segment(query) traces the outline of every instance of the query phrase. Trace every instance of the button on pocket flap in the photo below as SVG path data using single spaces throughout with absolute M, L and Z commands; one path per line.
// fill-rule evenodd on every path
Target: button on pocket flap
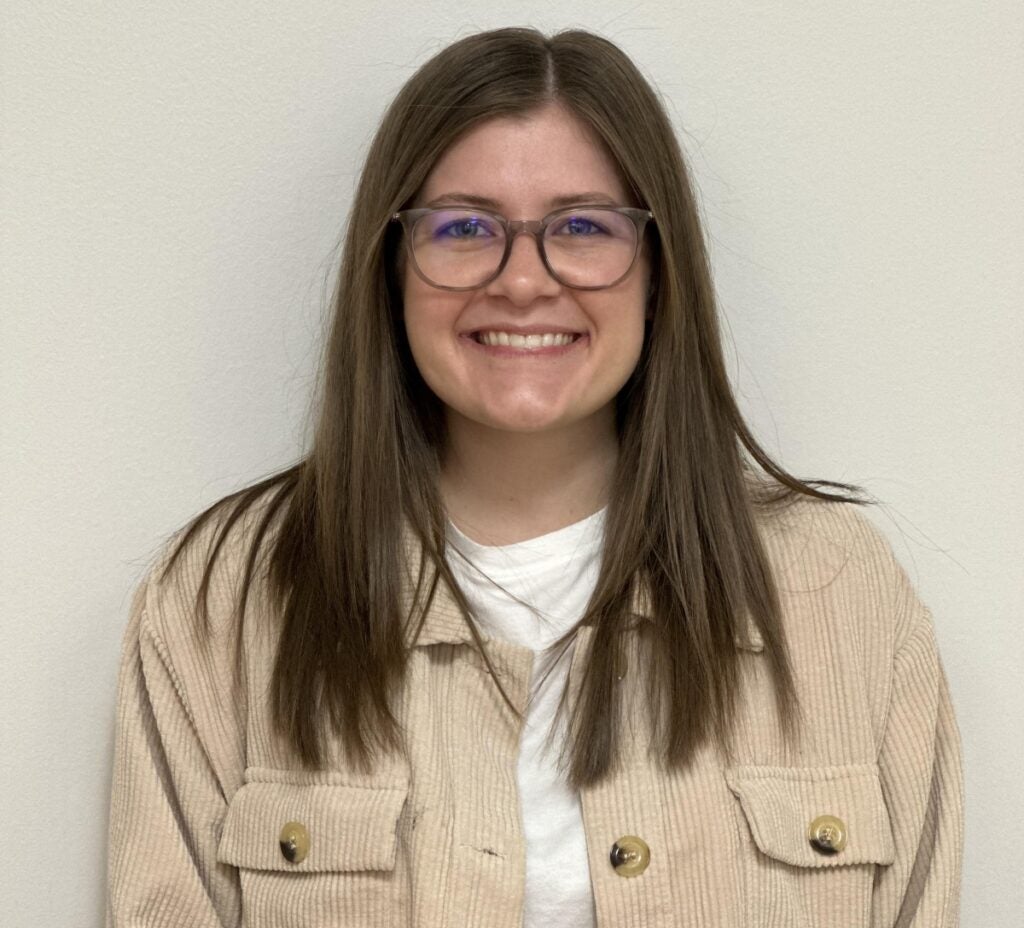
M 822 767 L 735 766 L 726 770 L 726 782 L 739 801 L 754 841 L 762 853 L 791 865 L 809 867 L 831 867 L 862 863 L 888 864 L 893 862 L 895 851 L 888 811 L 881 789 L 877 764 Z
M 373 788 L 342 785 L 300 785 L 272 782 L 250 782 L 241 787 L 231 799 L 218 848 L 217 860 L 243 868 L 305 872 L 375 870 L 392 870 L 395 862 L 397 822 L 407 794 L 407 788 Z

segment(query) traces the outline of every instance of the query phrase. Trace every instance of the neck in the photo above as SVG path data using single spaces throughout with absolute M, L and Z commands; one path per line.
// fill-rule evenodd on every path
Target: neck
M 441 469 L 441 492 L 450 519 L 468 538 L 486 545 L 511 544 L 564 528 L 600 510 L 607 502 L 618 453 L 613 407 L 609 406 L 583 421 L 554 432 L 519 433 L 494 430 L 449 412 L 447 441 Z

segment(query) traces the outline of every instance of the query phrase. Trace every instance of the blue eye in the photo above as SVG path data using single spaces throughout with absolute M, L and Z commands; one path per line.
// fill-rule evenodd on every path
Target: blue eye
M 590 236 L 608 231 L 591 219 L 584 216 L 570 216 L 559 227 L 560 232 L 564 230 L 569 235 L 573 237 Z
M 460 218 L 441 225 L 434 233 L 434 237 L 461 239 L 476 238 L 493 235 L 486 221 L 479 218 Z

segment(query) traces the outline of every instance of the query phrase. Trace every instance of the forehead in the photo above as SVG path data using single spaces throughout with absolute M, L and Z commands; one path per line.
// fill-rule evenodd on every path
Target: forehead
M 559 104 L 551 104 L 520 117 L 497 117 L 471 128 L 445 151 L 431 170 L 417 199 L 421 204 L 455 192 L 491 198 L 507 209 L 538 209 L 547 207 L 552 200 L 584 192 L 602 193 L 615 202 L 626 205 L 627 189 L 616 163 L 599 137 L 588 125 Z

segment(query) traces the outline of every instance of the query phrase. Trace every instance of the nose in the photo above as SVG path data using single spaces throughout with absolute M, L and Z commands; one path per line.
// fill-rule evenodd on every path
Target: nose
M 485 287 L 485 292 L 492 296 L 503 296 L 516 305 L 525 306 L 538 298 L 558 296 L 562 286 L 547 270 L 540 253 L 540 244 L 530 232 L 524 229 L 518 229 L 513 232 L 513 238 L 508 259 L 500 274 Z

